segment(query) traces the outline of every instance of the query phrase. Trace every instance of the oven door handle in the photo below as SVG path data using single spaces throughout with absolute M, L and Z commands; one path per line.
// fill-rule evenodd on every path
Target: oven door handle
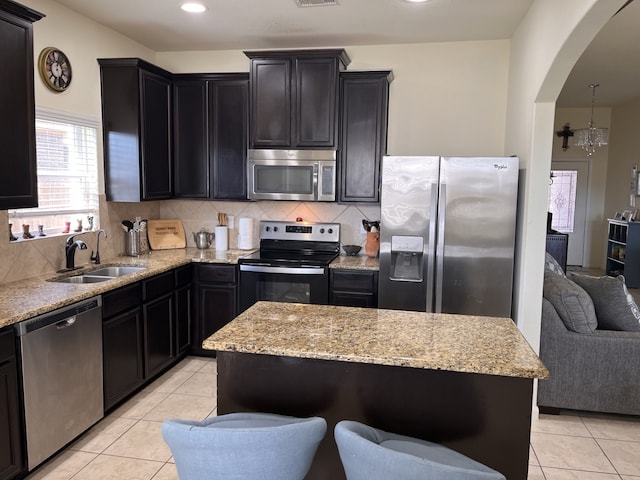
M 326 270 L 322 267 L 296 267 L 292 268 L 286 267 L 271 266 L 253 265 L 243 264 L 239 266 L 241 271 L 260 273 L 288 274 L 299 275 L 324 275 Z

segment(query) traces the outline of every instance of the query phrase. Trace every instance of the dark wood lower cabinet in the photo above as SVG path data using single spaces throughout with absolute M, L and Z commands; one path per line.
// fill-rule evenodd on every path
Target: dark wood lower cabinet
M 0 332 L 0 480 L 9 480 L 24 471 L 23 453 L 22 448 L 23 434 L 20 419 L 21 419 L 18 386 L 16 356 L 15 351 L 14 334 L 11 328 Z
M 125 398 L 144 383 L 143 362 L 142 321 L 142 311 L 139 306 L 107 320 L 103 320 L 103 363 L 104 397 L 105 410 L 107 410 Z
M 194 326 L 192 334 L 192 344 L 191 353 L 195 355 L 208 356 L 216 355 L 214 351 L 202 349 L 202 342 L 212 334 L 231 321 L 237 315 L 238 305 L 237 266 L 233 265 L 210 265 L 203 264 L 195 266 L 195 298 L 196 308 Z
M 191 266 L 179 268 L 103 294 L 103 354 L 104 396 L 105 410 L 109 410 L 177 361 L 187 353 L 189 345 L 188 333 L 190 328 L 191 303 L 190 294 Z
M 330 304 L 334 305 L 343 306 L 363 307 L 374 308 L 378 306 L 378 271 L 342 270 L 332 269 L 330 272 Z
M 192 291 L 191 281 L 192 273 L 192 267 L 189 265 L 175 270 L 176 284 L 174 299 L 175 325 L 174 331 L 175 335 L 174 343 L 176 356 L 188 353 L 191 343 L 191 321 L 192 303 L 191 299 Z
M 167 294 L 143 305 L 144 354 L 145 378 L 150 378 L 161 371 L 171 363 L 174 355 L 173 340 L 173 291 Z

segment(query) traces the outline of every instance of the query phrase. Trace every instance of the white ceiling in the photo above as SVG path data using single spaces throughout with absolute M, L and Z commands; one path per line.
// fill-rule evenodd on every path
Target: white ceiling
M 419 43 L 501 39 L 510 38 L 534 0 L 433 0 L 424 4 L 412 4 L 402 0 L 337 0 L 337 5 L 325 6 L 299 7 L 294 0 L 200 0 L 208 9 L 201 15 L 187 14 L 178 9 L 183 0 L 55 0 L 59 3 L 101 23 L 158 52 L 174 51 L 337 47 L 356 45 Z M 596 106 L 613 105 L 640 95 L 640 41 L 636 40 L 640 34 L 640 2 L 636 1 L 609 22 L 582 57 L 571 74 L 558 101 L 558 106 L 589 106 L 591 101 L 590 83 L 600 83 L 597 93 Z

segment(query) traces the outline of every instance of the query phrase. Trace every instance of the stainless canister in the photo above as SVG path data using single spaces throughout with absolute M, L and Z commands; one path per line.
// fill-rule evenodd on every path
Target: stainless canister
M 136 256 L 140 255 L 140 231 L 131 230 L 125 233 L 125 237 L 124 251 L 125 255 L 132 256 Z

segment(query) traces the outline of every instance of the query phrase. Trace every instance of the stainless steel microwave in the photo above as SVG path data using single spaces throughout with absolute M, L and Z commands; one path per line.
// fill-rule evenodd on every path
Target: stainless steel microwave
M 248 161 L 247 175 L 248 198 L 255 200 L 284 200 L 307 201 L 335 201 L 336 195 L 336 150 L 287 150 L 253 149 L 248 151 Z

